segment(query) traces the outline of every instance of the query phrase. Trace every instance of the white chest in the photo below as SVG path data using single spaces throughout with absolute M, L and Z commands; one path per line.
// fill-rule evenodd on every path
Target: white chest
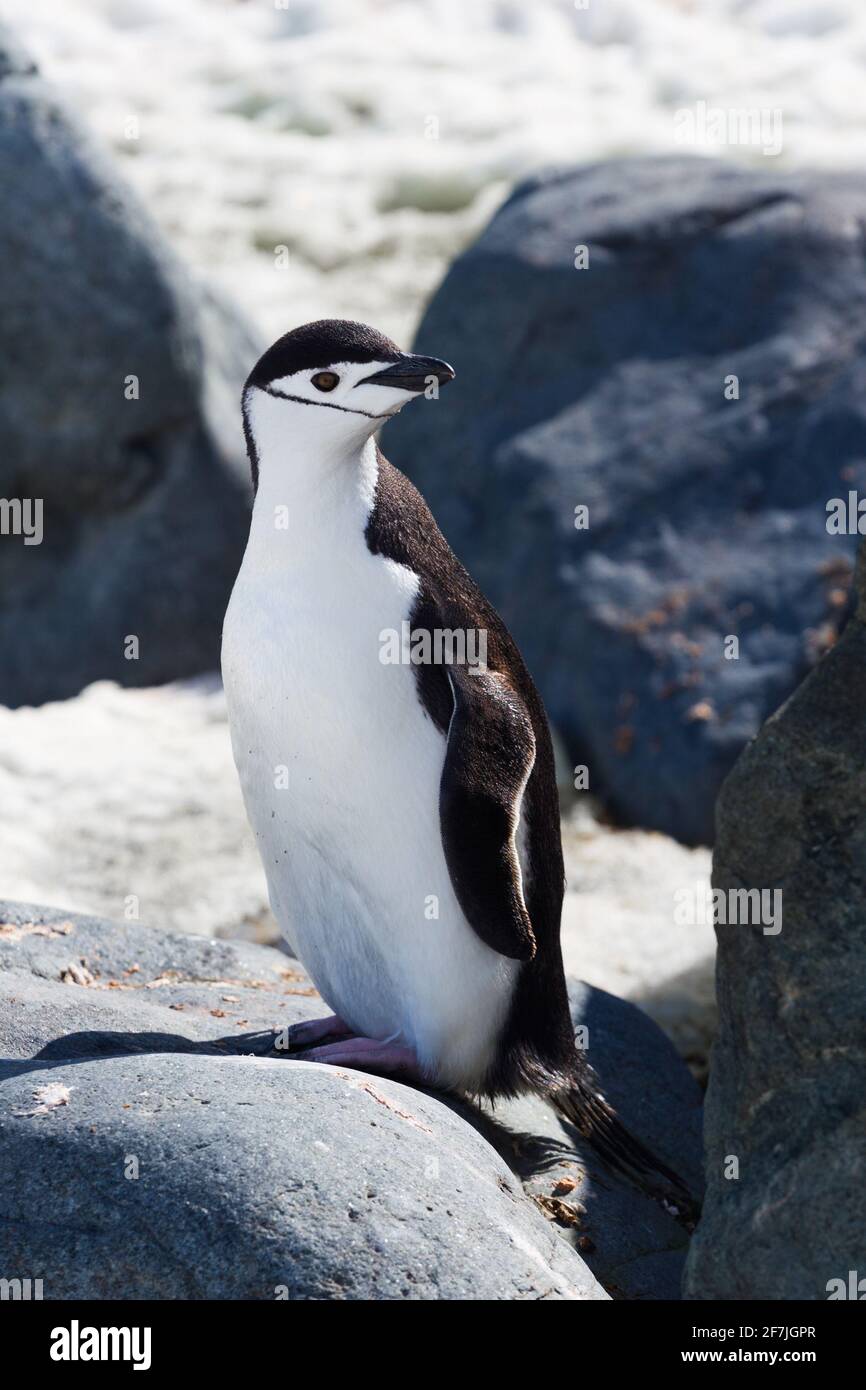
M 360 856 L 399 832 L 396 849 L 407 834 L 400 817 L 409 802 L 415 803 L 411 823 L 419 834 L 418 805 L 422 793 L 432 792 L 425 830 L 433 826 L 446 742 L 419 703 L 413 669 L 381 662 L 383 632 L 398 631 L 411 612 L 418 581 L 406 569 L 371 555 L 359 535 L 352 542 L 358 551 L 322 572 L 309 573 L 294 565 L 279 579 L 244 563 L 231 599 L 224 630 L 223 671 L 230 711 L 233 745 L 249 812 L 263 852 L 275 851 L 267 870 L 280 869 L 280 859 L 290 859 L 300 840 L 312 842 L 321 856 L 342 865 L 354 845 Z

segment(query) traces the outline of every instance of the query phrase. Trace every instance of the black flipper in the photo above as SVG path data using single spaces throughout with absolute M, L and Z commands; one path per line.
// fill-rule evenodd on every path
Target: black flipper
M 526 961 L 535 955 L 536 943 L 525 901 L 515 837 L 524 789 L 535 760 L 535 740 L 529 713 L 503 675 L 476 667 L 454 664 L 447 668 L 454 700 L 440 789 L 440 824 L 445 855 L 456 896 L 472 928 L 487 945 L 506 957 Z

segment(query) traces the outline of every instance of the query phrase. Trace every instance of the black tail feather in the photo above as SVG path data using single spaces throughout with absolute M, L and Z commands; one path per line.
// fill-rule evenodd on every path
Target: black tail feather
M 583 1135 L 595 1151 L 608 1165 L 665 1206 L 668 1211 L 689 1230 L 693 1229 L 700 1214 L 700 1204 L 680 1177 L 669 1168 L 629 1131 L 600 1092 L 594 1089 L 590 1073 L 575 1079 L 572 1084 L 551 1094 L 550 1098 L 558 1113 Z

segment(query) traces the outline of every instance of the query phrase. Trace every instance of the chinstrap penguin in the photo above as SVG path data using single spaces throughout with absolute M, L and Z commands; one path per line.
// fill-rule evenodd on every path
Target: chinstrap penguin
M 415 396 L 434 396 L 455 374 L 446 362 L 408 353 L 365 325 L 336 320 L 311 323 L 280 338 L 254 366 L 243 391 L 243 419 L 255 493 L 249 540 L 225 618 L 222 663 L 234 756 L 278 923 L 334 1015 L 295 1028 L 291 1042 L 306 1058 L 358 1067 L 490 1099 L 532 1091 L 544 1096 L 612 1162 L 683 1214 L 690 1200 L 680 1180 L 627 1131 L 599 1093 L 591 1070 L 575 1044 L 559 942 L 564 873 L 552 745 L 542 702 L 508 630 L 446 543 L 420 493 L 379 451 L 373 434 Z M 382 633 L 402 630 L 407 622 L 413 634 L 484 633 L 486 662 L 383 662 Z

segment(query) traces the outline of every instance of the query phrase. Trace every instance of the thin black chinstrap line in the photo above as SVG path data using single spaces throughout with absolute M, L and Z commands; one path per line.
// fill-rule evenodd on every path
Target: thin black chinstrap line
M 316 401 L 279 391 L 269 385 L 261 389 L 275 397 L 313 406 L 319 406 L 338 410 L 344 413 L 355 413 L 373 419 L 382 419 L 389 418 L 391 413 L 377 414 L 340 406 L 326 401 Z

